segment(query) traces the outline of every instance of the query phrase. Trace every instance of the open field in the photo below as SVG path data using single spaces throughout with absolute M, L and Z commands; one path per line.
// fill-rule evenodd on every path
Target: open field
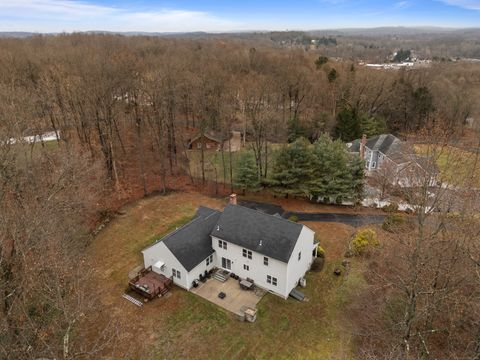
M 435 157 L 441 176 L 441 180 L 455 186 L 463 186 L 471 184 L 475 187 L 480 188 L 480 155 L 454 147 L 449 146 L 441 148 L 433 148 L 427 145 L 415 145 L 415 149 L 419 154 L 428 155 Z
M 324 270 L 320 273 L 310 272 L 307 277 L 307 287 L 303 290 L 309 301 L 300 303 L 290 299 L 286 301 L 271 294 L 265 295 L 258 305 L 258 318 L 256 323 L 240 323 L 228 312 L 191 293 L 175 287 L 169 297 L 155 300 L 140 309 L 120 297 L 128 282 L 127 273 L 141 262 L 140 250 L 156 238 L 182 224 L 192 217 L 199 204 L 220 208 L 224 205 L 224 201 L 193 193 L 173 193 L 169 195 L 146 198 L 125 208 L 124 214 L 111 222 L 96 238 L 90 247 L 89 253 L 95 267 L 97 287 L 103 290 L 102 302 L 105 308 L 120 324 L 121 341 L 113 354 L 108 355 L 113 358 L 120 356 L 131 359 L 150 358 L 266 359 L 273 358 L 353 359 L 353 324 L 343 312 L 350 300 L 364 284 L 362 273 L 363 263 L 354 260 L 347 276 L 335 277 L 332 273 L 334 268 L 340 264 L 344 250 L 354 229 L 342 224 L 318 223 L 307 223 L 316 232 L 326 252 L 327 263 Z

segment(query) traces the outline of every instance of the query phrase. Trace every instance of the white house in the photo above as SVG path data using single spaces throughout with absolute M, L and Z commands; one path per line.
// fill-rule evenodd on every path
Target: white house
M 316 256 L 316 245 L 313 231 L 306 226 L 278 217 L 237 205 L 234 196 L 233 201 L 221 212 L 212 209 L 201 207 L 192 221 L 159 240 L 153 245 L 143 250 L 144 266 L 173 279 L 174 283 L 188 290 L 192 288 L 194 281 L 199 279 L 201 275 L 215 267 L 235 274 L 244 279 L 249 277 L 258 286 L 284 298 L 288 297 L 291 292 L 305 276 Z

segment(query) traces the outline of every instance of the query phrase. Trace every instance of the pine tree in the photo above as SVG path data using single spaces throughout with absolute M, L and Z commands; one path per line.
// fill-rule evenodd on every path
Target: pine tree
M 343 107 L 343 109 L 338 113 L 337 118 L 337 123 L 335 129 L 335 133 L 336 137 L 344 141 L 351 141 L 360 138 L 362 134 L 361 122 L 359 118 L 356 110 L 348 107 Z
M 356 203 L 359 203 L 362 199 L 364 194 L 365 176 L 365 163 L 363 159 L 356 155 L 351 155 L 351 158 L 349 162 L 349 166 L 352 176 L 352 182 L 353 196 L 352 200 Z
M 326 135 L 322 135 L 314 145 L 313 149 L 314 161 L 312 165 L 313 169 L 313 175 L 308 187 L 308 194 L 311 199 L 319 199 L 326 202 L 331 202 L 340 203 L 346 200 L 358 201 L 358 194 L 363 192 L 363 166 L 352 159 L 346 151 L 345 146 L 340 140 L 332 141 L 330 137 Z
M 311 178 L 313 157 L 310 147 L 310 143 L 304 138 L 300 138 L 293 143 L 284 147 L 277 153 L 272 175 L 270 182 L 278 191 L 287 195 L 292 194 L 305 196 L 307 192 L 307 188 L 306 187 Z
M 247 190 L 256 190 L 259 186 L 259 179 L 257 170 L 257 166 L 253 154 L 250 152 L 244 152 L 240 154 L 240 156 L 237 165 L 237 169 L 235 179 L 235 186 L 243 190 L 244 195 Z
M 387 127 L 385 119 L 383 117 L 363 115 L 360 120 L 361 126 L 361 133 L 367 135 L 367 137 L 370 137 L 378 135 L 383 134 L 387 131 Z

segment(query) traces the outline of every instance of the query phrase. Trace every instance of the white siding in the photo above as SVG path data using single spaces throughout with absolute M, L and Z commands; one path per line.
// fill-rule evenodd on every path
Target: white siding
M 231 271 L 242 278 L 246 278 L 248 277 L 254 280 L 255 284 L 259 286 L 275 293 L 283 297 L 287 297 L 289 293 L 286 293 L 287 268 L 287 264 L 278 260 L 271 258 L 269 258 L 268 266 L 264 265 L 264 255 L 254 251 L 252 251 L 252 259 L 249 259 L 243 256 L 243 247 L 227 242 L 227 249 L 219 248 L 218 245 L 218 238 L 212 236 L 212 245 L 216 253 L 216 263 L 217 267 L 222 268 L 222 257 L 229 258 L 232 262 L 232 267 Z M 267 283 L 267 275 L 277 278 L 277 286 Z M 244 270 L 244 264 L 249 266 L 249 270 Z
M 287 298 L 289 294 L 297 285 L 299 280 L 303 277 L 310 268 L 313 261 L 314 239 L 314 232 L 304 225 L 300 234 L 288 264 L 288 269 L 286 283 L 287 281 L 286 289 L 284 295 Z M 301 259 L 298 261 L 298 255 L 301 251 Z
M 205 259 L 201 262 L 188 273 L 187 278 L 188 289 L 192 288 L 192 282 L 199 279 L 199 275 L 203 275 L 205 271 L 209 271 L 210 270 L 215 266 L 216 266 L 216 254 L 214 253 L 211 255 L 213 256 L 213 260 L 207 267 L 206 262 L 207 259 Z
M 160 272 L 167 277 L 172 277 L 172 269 L 180 271 L 181 278 L 173 277 L 173 280 L 175 284 L 186 289 L 189 289 L 191 284 L 188 283 L 188 279 L 187 272 L 170 250 L 166 246 L 163 242 L 158 242 L 158 243 L 142 251 L 144 259 L 144 263 L 145 269 L 153 265 L 159 260 L 165 263 L 163 269 L 164 270 Z

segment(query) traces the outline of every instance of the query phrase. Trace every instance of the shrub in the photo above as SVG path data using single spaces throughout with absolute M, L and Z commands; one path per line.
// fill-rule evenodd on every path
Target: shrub
M 292 216 L 289 216 L 288 220 L 294 222 L 298 222 L 299 218 L 298 220 L 298 216 L 294 215 L 290 215 Z
M 384 211 L 390 213 L 397 212 L 399 207 L 399 205 L 397 203 L 393 202 L 389 204 L 384 206 L 382 209 Z
M 382 229 L 389 232 L 393 232 L 399 227 L 405 224 L 406 224 L 406 217 L 402 215 L 397 214 L 394 214 L 387 216 L 382 225 Z
M 355 255 L 361 255 L 367 253 L 371 249 L 379 245 L 376 232 L 372 229 L 364 229 L 358 231 L 352 241 L 352 250 Z
M 317 257 L 319 257 L 324 258 L 325 256 L 325 251 L 319 244 L 317 247 Z

